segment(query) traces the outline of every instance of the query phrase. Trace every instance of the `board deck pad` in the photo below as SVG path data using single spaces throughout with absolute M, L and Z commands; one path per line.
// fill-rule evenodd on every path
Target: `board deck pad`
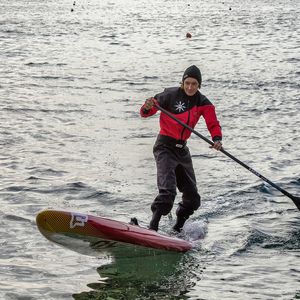
M 134 251 L 138 251 L 141 255 L 141 251 L 146 253 L 150 250 L 185 252 L 191 249 L 193 245 L 189 242 L 175 237 L 170 237 L 148 229 L 135 225 L 102 217 L 79 213 L 57 210 L 43 210 L 36 217 L 36 223 L 41 234 L 49 240 L 63 246 L 80 253 L 90 255 L 96 255 L 100 253 L 112 253 L 116 255 L 127 253 L 134 255 Z

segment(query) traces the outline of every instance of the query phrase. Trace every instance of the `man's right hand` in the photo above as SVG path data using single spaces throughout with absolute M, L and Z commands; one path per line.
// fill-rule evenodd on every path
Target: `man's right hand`
M 151 97 L 149 98 L 145 101 L 144 108 L 144 109 L 149 110 L 154 106 L 155 102 L 155 98 Z

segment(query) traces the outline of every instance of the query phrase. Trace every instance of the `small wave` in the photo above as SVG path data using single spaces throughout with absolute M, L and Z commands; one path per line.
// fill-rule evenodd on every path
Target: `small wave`
M 13 137 L 11 138 L 1 139 L 0 141 L 0 145 L 3 146 L 7 147 L 13 145 L 22 143 L 26 140 L 23 138 L 19 137 L 17 138 Z
M 243 245 L 239 250 L 235 252 L 236 254 L 241 253 L 246 251 L 252 247 L 256 245 L 261 245 L 266 241 L 271 239 L 271 236 L 257 229 L 253 229 L 250 233 L 250 234 L 247 238 L 245 243 Z
M 72 189 L 76 189 L 76 190 L 80 189 L 84 189 L 88 187 L 87 186 L 85 183 L 81 182 L 72 182 L 74 183 L 69 183 L 66 185 Z
M 26 66 L 42 66 L 49 65 L 49 63 L 47 62 L 42 62 L 38 63 L 28 62 L 30 63 L 25 63 Z
M 108 39 L 115 38 L 118 36 L 115 34 L 105 34 L 101 36 L 100 35 L 100 39 Z
M 34 176 L 29 176 L 31 177 L 26 178 L 26 180 L 31 181 L 45 180 L 45 179 Z
M 159 79 L 159 77 L 157 76 L 144 76 L 143 79 L 148 80 Z
M 5 187 L 4 191 L 13 192 L 18 192 L 22 191 L 26 190 L 24 191 L 28 190 L 28 188 L 24 186 L 11 186 L 6 188 Z
M 65 77 L 61 76 L 47 75 L 43 75 L 45 76 L 32 76 L 30 77 L 34 79 L 51 80 L 58 80 L 62 79 L 70 81 L 75 81 L 75 78 L 74 77 L 66 76 Z
M 247 239 L 243 246 L 236 252 L 236 254 L 244 252 L 254 247 L 260 247 L 266 249 L 270 249 L 291 250 L 299 250 L 300 246 L 300 231 L 298 230 L 291 232 L 285 236 L 277 236 L 269 234 L 257 229 L 253 229 Z
M 300 60 L 300 59 L 295 57 L 292 57 L 284 59 L 284 61 L 289 62 L 299 62 Z
M 119 77 L 121 78 L 116 78 L 111 80 L 109 83 L 128 83 L 129 82 L 128 78 L 123 78 Z
M 48 62 L 27 62 L 29 63 L 25 63 L 25 66 L 37 67 L 42 66 L 64 66 L 68 64 L 64 63 L 51 64 Z
M 30 220 L 26 218 L 15 215 L 7 214 L 1 217 L 4 218 L 4 219 L 13 221 L 22 222 L 31 223 L 31 220 Z
M 272 191 L 270 190 L 270 186 L 265 183 L 261 183 L 263 184 L 260 184 L 258 188 L 260 192 L 265 193 L 271 195 L 272 195 Z
M 286 88 L 296 88 L 296 90 L 299 86 L 299 83 L 297 82 L 285 80 L 284 78 L 279 78 L 279 77 L 275 79 L 277 80 L 267 81 L 262 80 L 254 82 L 247 80 L 241 80 L 243 79 L 236 80 L 218 79 L 220 80 L 210 79 L 212 78 L 207 79 L 207 85 L 224 86 L 232 88 L 237 88 L 245 90 L 268 90 L 275 87 Z
M 59 170 L 55 170 L 51 168 L 44 169 L 38 168 L 32 167 L 34 168 L 28 168 L 31 172 L 32 173 L 36 174 L 37 173 L 41 174 L 43 176 L 57 176 L 59 177 L 65 175 L 67 172 Z M 41 179 L 40 177 L 39 179 Z
M 140 134 L 132 134 L 125 137 L 123 137 L 127 140 L 130 139 L 146 139 L 153 138 L 157 135 L 149 133 L 142 133 Z
M 61 194 L 65 195 L 68 194 L 67 198 L 70 200 L 74 200 L 93 199 L 97 199 L 102 196 L 110 193 L 106 191 L 97 190 L 90 186 L 84 183 L 79 181 L 80 182 L 76 182 L 68 183 L 64 185 L 53 187 L 50 188 L 52 189 L 32 189 L 30 190 L 37 193 L 48 194 Z
M 67 184 L 64 186 L 60 186 L 49 189 L 35 188 L 36 187 L 33 188 L 22 185 L 13 185 L 3 189 L 4 191 L 13 192 L 29 191 L 33 192 L 42 193 L 54 193 L 70 191 L 86 189 L 86 185 L 80 182 L 76 182 L 74 183 Z M 34 180 L 38 179 L 37 178 L 32 176 L 27 179 Z
M 85 199 L 97 199 L 101 196 L 108 194 L 110 194 L 106 191 L 97 191 L 89 193 L 81 198 Z
M 299 178 L 295 180 L 292 180 L 291 183 L 294 184 L 300 185 L 300 178 Z
M 84 183 L 79 182 L 75 182 L 73 183 L 69 183 L 65 185 L 55 186 L 57 187 L 45 188 L 26 188 L 26 191 L 29 191 L 37 193 L 46 194 L 61 194 L 70 193 L 72 194 L 80 191 L 85 190 L 88 188 Z
M 209 159 L 214 158 L 217 156 L 214 154 L 192 154 L 192 156 L 191 154 L 192 158 L 207 158 Z
M 15 29 L 4 29 L 2 30 L 1 31 L 1 32 L 7 34 L 12 34 L 10 35 L 15 34 L 23 34 L 26 32 Z M 28 33 L 27 35 L 29 35 Z M 32 35 L 31 33 L 30 35 Z
M 37 109 L 22 107 L 24 108 L 18 108 L 4 107 L 3 110 L 11 112 L 20 113 L 25 112 L 29 112 L 33 113 L 35 112 L 52 113 L 56 114 L 75 113 L 80 113 L 87 112 L 86 110 L 80 109 L 68 109 L 64 110 L 60 109 Z

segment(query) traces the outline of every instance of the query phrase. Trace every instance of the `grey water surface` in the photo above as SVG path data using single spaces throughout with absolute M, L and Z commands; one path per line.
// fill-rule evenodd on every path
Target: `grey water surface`
M 161 0 L 80 0 L 48 1 L 1 0 L 0 11 L 0 264 L 0 299 L 178 299 L 194 300 L 241 299 L 300 299 L 300 213 L 291 200 L 222 154 L 210 149 L 208 144 L 193 135 L 189 141 L 203 206 L 194 214 L 188 224 L 205 223 L 205 235 L 191 252 L 181 255 L 118 258 L 111 256 L 90 257 L 79 254 L 51 243 L 40 234 L 35 223 L 36 213 L 47 208 L 61 209 L 103 216 L 127 222 L 134 215 L 146 226 L 151 216 L 150 205 L 156 194 L 156 171 L 151 149 L 158 131 L 158 115 L 146 120 L 140 118 L 139 109 L 144 100 L 170 86 L 178 85 L 185 68 L 192 64 L 199 65 L 203 74 L 202 92 L 214 103 L 223 129 L 225 149 L 294 195 L 300 196 L 300 50 L 300 2 L 296 0 L 211 1 Z M 161 232 L 168 233 L 174 221 L 164 217 L 161 223 Z M 201 119 L 196 129 L 204 135 L 209 136 Z M 185 38 L 188 31 L 192 38 Z

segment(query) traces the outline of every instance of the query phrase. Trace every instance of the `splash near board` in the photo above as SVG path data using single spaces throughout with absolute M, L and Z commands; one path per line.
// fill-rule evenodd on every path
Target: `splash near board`
M 187 241 L 178 238 L 166 236 L 151 230 L 145 228 L 106 218 L 84 214 L 72 212 L 53 210 L 44 210 L 37 215 L 36 220 L 37 225 L 42 235 L 51 241 L 66 247 L 72 250 L 85 254 L 95 255 L 100 252 L 122 252 L 122 249 L 133 250 L 147 250 L 151 249 L 172 251 L 179 252 L 186 252 L 192 248 L 192 244 Z

